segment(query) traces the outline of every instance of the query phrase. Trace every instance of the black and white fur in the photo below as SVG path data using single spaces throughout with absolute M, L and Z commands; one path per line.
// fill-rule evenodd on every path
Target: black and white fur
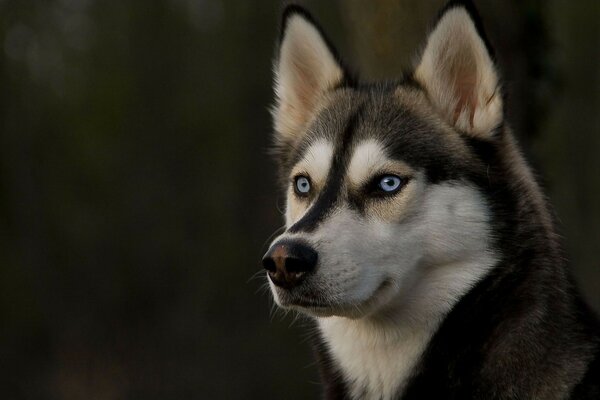
M 273 241 L 272 248 L 287 241 L 303 241 L 318 253 L 318 264 L 294 287 L 281 287 L 268 278 L 277 305 L 311 316 L 316 326 L 315 346 L 327 399 L 600 399 L 600 332 L 597 319 L 580 299 L 564 261 L 547 204 L 504 119 L 501 81 L 472 3 L 454 0 L 442 11 L 413 73 L 400 81 L 365 84 L 350 75 L 312 17 L 299 6 L 288 6 L 284 13 L 275 66 L 275 104 L 273 108 L 276 150 L 286 197 L 286 231 Z M 368 188 L 374 178 L 389 173 L 402 177 L 403 188 L 393 196 L 374 195 Z M 310 177 L 311 193 L 302 198 L 294 191 L 294 178 L 300 175 Z

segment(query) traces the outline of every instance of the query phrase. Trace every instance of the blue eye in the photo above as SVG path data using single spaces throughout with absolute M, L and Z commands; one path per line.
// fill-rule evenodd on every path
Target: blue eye
M 306 195 L 310 192 L 311 188 L 311 186 L 310 182 L 308 178 L 304 176 L 299 176 L 295 178 L 295 189 L 296 193 L 302 196 L 302 195 Z
M 386 175 L 381 177 L 378 183 L 378 188 L 386 193 L 395 193 L 401 188 L 402 182 L 401 178 L 397 176 L 393 175 Z

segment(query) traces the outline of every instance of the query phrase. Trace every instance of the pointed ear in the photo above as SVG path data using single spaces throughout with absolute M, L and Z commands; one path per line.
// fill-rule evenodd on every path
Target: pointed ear
M 274 64 L 276 103 L 272 111 L 278 141 L 296 140 L 303 131 L 307 123 L 314 114 L 324 94 L 341 83 L 344 78 L 344 72 L 337 60 L 336 53 L 325 38 L 311 16 L 303 9 L 295 5 L 286 7 L 283 15 L 280 40 L 277 57 Z
M 420 62 L 413 77 L 426 89 L 432 102 L 446 120 L 458 129 L 475 136 L 489 137 L 494 129 L 503 121 L 503 100 L 499 85 L 499 78 L 483 32 L 480 27 L 477 12 L 470 1 L 453 1 L 446 7 L 429 37 Z

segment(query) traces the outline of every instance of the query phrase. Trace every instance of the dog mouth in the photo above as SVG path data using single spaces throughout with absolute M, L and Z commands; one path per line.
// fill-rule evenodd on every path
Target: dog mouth
M 316 309 L 325 309 L 335 307 L 333 304 L 328 304 L 324 302 L 317 301 L 313 299 L 307 298 L 302 298 L 294 300 L 289 304 L 291 306 L 298 307 Z
M 367 299 L 355 302 L 347 302 L 331 300 L 327 300 L 324 296 L 317 293 L 307 293 L 295 295 L 288 293 L 288 296 L 280 296 L 280 306 L 296 310 L 311 315 L 324 317 L 334 315 L 355 316 L 359 316 L 371 309 L 376 305 L 392 285 L 392 281 L 386 278 L 373 292 Z
M 280 293 L 279 298 L 279 302 L 281 307 L 315 309 L 325 309 L 334 307 L 336 303 L 324 299 L 324 296 L 315 292 L 295 293 L 287 291 L 284 293 Z

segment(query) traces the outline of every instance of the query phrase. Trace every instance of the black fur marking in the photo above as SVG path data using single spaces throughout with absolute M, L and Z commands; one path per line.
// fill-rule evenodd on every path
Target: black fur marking
M 461 178 L 465 168 L 465 160 L 454 153 L 446 144 L 445 133 L 440 131 L 434 126 L 408 109 L 400 107 L 392 99 L 385 96 L 393 96 L 393 92 L 372 87 L 370 95 L 373 103 L 378 104 L 378 109 L 365 118 L 370 118 L 366 124 L 379 129 L 376 139 L 384 142 L 386 146 L 385 150 L 390 157 L 407 163 L 413 168 L 424 171 L 429 182 L 433 184 L 448 180 L 457 180 Z
M 487 164 L 492 160 L 496 158 L 495 153 L 497 150 L 493 142 L 476 137 L 465 135 L 465 142 L 478 157 L 481 161 Z
M 307 232 L 313 231 L 318 225 L 328 214 L 338 201 L 344 178 L 347 160 L 349 156 L 349 146 L 351 141 L 352 135 L 356 128 L 362 111 L 360 106 L 349 119 L 343 132 L 334 150 L 334 155 L 329 173 L 323 190 L 319 195 L 315 203 L 302 218 L 289 228 L 289 233 L 294 233 L 302 231 Z

